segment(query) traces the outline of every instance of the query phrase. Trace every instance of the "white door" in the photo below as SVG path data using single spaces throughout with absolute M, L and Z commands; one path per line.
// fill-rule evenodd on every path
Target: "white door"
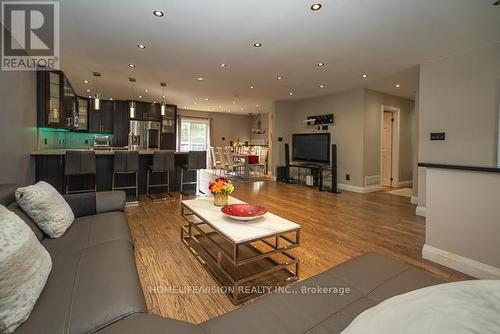
M 384 111 L 383 122 L 382 147 L 381 151 L 382 163 L 382 186 L 391 187 L 392 185 L 392 134 L 393 114 L 392 112 Z

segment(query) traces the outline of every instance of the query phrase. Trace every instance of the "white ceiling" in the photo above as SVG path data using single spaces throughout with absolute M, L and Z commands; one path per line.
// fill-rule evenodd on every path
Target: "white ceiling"
M 334 92 L 355 87 L 366 87 L 412 98 L 418 83 L 418 64 L 500 40 L 500 7 L 492 7 L 492 0 L 318 0 L 323 6 L 319 12 L 310 11 L 309 7 L 316 1 L 290 0 L 171 0 L 167 1 L 97 0 L 62 0 L 61 5 L 61 66 L 79 94 L 87 95 L 86 90 L 96 88 L 92 72 L 97 71 L 102 74 L 98 86 L 102 96 L 128 100 L 141 94 L 147 101 L 160 100 L 162 93 L 160 81 L 167 81 L 166 94 L 168 101 L 181 107 L 200 110 L 242 112 L 266 112 L 275 100 L 300 99 Z M 154 9 L 164 10 L 165 16 L 160 18 L 151 15 Z M 138 79 L 133 92 L 128 80 L 131 76 Z M 252 47 L 255 40 L 264 43 L 261 48 Z M 140 50 L 136 44 L 146 44 L 146 49 Z M 137 65 L 133 70 L 128 67 L 129 62 Z M 397 90 L 394 85 L 399 82 L 402 86 Z M 324 62 L 326 66 L 315 66 L 319 62 Z M 364 73 L 370 75 L 365 79 L 360 76 Z M 229 65 L 223 70 L 221 63 Z M 275 79 L 280 74 L 284 80 Z M 206 80 L 196 81 L 201 76 Z

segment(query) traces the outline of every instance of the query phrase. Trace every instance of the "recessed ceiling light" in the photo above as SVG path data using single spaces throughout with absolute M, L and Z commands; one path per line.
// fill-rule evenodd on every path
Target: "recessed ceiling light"
M 148 89 L 144 89 L 144 92 L 148 92 Z
M 208 98 L 203 99 L 206 101 L 207 101 L 210 99 Z
M 194 105 L 198 104 L 196 103 L 198 102 L 194 102 Z
M 227 64 L 223 63 L 222 63 L 219 65 L 223 68 L 227 67 Z
M 262 45 L 263 44 L 259 42 L 255 42 L 253 45 L 255 46 L 253 47 L 261 47 Z
M 322 62 L 315 64 L 318 66 L 323 66 L 326 64 Z
M 315 3 L 317 4 L 313 4 L 310 8 L 311 10 L 316 11 L 320 10 L 322 6 L 320 3 Z
M 293 95 L 293 92 L 289 92 L 289 95 Z
M 146 48 L 144 44 L 138 44 L 137 47 L 141 49 L 145 49 Z
M 364 78 L 367 78 L 369 76 L 366 74 L 362 74 L 363 79 Z
M 396 84 L 395 86 L 396 88 L 400 88 L 400 84 Z
M 88 92 L 90 92 L 90 89 L 85 90 Z
M 162 95 L 162 98 L 166 98 L 166 95 Z
M 259 107 L 259 104 L 256 104 L 256 107 Z
M 136 66 L 134 64 L 130 64 L 128 65 L 130 68 L 134 68 Z
M 111 98 L 110 96 L 109 100 L 113 100 L 112 96 Z
M 203 77 L 197 77 L 196 80 L 201 81 L 205 80 L 204 79 Z
M 85 85 L 86 84 L 90 82 L 88 80 L 84 80 Z
M 219 108 L 223 107 L 221 106 L 223 105 L 218 105 Z
M 140 98 L 142 98 L 142 95 L 137 96 Z
M 254 87 L 255 86 L 250 86 L 250 89 L 253 89 Z
M 236 101 L 232 101 L 233 104 L 236 104 Z
M 92 98 L 91 94 L 90 96 L 89 94 L 88 98 Z
M 281 80 L 284 78 L 282 76 L 278 76 L 277 79 L 277 80 Z
M 321 88 L 324 88 L 326 86 L 322 84 L 318 86 Z
M 153 15 L 157 17 L 163 17 L 164 15 L 164 13 L 163 12 L 159 10 L 155 10 L 154 12 L 153 10 Z

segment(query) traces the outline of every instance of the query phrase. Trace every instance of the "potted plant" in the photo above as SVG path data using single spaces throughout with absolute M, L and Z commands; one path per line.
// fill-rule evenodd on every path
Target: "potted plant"
M 232 183 L 227 179 L 223 177 L 220 177 L 209 183 L 209 191 L 213 194 L 214 198 L 214 205 L 219 206 L 224 206 L 228 204 L 228 195 L 234 191 L 234 187 Z

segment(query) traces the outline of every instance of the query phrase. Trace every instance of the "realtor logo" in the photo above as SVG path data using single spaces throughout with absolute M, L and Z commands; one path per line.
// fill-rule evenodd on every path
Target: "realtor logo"
M 50 70 L 59 69 L 59 2 L 55 1 L 1 1 L 2 17 L 2 41 L 1 68 L 5 71 L 19 71 Z

